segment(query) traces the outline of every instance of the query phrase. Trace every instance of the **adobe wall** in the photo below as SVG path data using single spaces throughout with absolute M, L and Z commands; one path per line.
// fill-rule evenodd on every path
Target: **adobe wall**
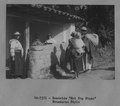
M 31 52 L 30 59 L 33 59 L 34 61 L 31 60 L 32 62 L 30 67 L 28 67 L 26 68 L 34 67 L 30 70 L 33 72 L 38 72 L 37 77 L 38 77 L 40 73 L 40 70 L 44 68 L 49 67 L 52 65 L 50 64 L 55 64 L 58 59 L 58 62 L 62 64 L 63 65 L 64 65 L 65 59 L 64 57 L 66 48 L 68 44 L 68 40 L 70 37 L 71 32 L 75 30 L 75 28 L 74 24 L 67 23 L 61 24 L 61 23 L 59 24 L 43 22 L 36 22 L 30 21 L 29 26 L 30 24 L 30 47 L 35 38 L 35 33 L 39 33 L 40 34 L 39 37 L 40 40 L 43 44 L 47 39 L 48 32 L 49 33 L 51 33 L 55 40 L 56 40 L 57 44 L 45 45 L 43 48 L 45 49 L 42 51 L 35 51 Z M 6 62 L 7 66 L 9 66 L 9 55 L 10 57 L 9 50 L 9 40 L 11 39 L 14 32 L 19 31 L 21 34 L 20 41 L 22 45 L 24 50 L 25 50 L 25 22 L 27 21 L 21 18 L 11 17 L 7 17 L 6 26 Z M 35 70 L 39 70 L 39 71 L 35 71 Z M 35 59 L 36 57 L 37 59 L 37 60 Z M 62 63 L 61 62 L 62 60 Z
M 59 64 L 63 69 L 65 66 L 65 54 L 66 48 L 68 45 L 68 40 L 70 37 L 70 33 L 75 30 L 75 29 L 74 25 L 70 24 L 68 25 L 63 26 L 63 31 L 62 31 L 59 33 L 56 34 L 54 38 L 57 42 L 57 44 L 51 44 L 37 47 L 37 46 L 32 48 L 36 48 L 38 50 L 30 50 L 29 55 L 30 58 L 29 63 L 30 63 L 29 66 L 29 72 L 28 72 L 30 76 L 30 77 L 35 78 L 43 78 L 47 75 L 52 71 L 54 71 L 49 67 L 56 65 L 54 64 Z M 55 31 L 56 31 L 58 30 L 53 30 L 52 34 L 53 32 L 53 35 Z M 58 29 L 59 31 L 59 28 Z

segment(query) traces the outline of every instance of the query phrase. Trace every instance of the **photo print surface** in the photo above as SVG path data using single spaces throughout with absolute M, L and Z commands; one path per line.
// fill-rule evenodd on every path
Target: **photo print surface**
M 42 4 L 6 4 L 6 79 L 68 79 L 90 79 L 115 80 L 115 51 L 114 14 L 114 5 L 62 5 L 48 4 L 50 5 Z

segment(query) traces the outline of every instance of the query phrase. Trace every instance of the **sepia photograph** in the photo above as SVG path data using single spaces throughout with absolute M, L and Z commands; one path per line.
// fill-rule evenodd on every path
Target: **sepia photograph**
M 87 5 L 55 4 L 6 4 L 6 79 L 49 79 L 64 79 L 68 80 L 73 79 L 85 79 L 106 80 L 115 80 L 115 32 L 114 5 Z

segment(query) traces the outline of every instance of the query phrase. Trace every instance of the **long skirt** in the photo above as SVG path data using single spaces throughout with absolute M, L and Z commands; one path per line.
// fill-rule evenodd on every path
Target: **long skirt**
M 70 56 L 70 61 L 71 69 L 75 71 L 77 73 L 84 71 L 84 66 L 83 59 L 83 55 L 81 56 L 76 57 L 71 51 Z
M 21 55 L 21 51 L 20 50 L 16 50 L 18 51 L 15 51 L 15 60 L 12 60 L 12 56 L 11 59 L 11 72 L 14 76 L 15 77 L 20 77 L 18 76 L 22 77 L 23 75 L 23 63 Z
M 72 63 L 73 67 L 72 65 L 74 71 L 77 73 L 81 72 L 82 70 L 83 72 L 83 62 L 82 57 L 78 57 L 80 58 L 74 58 L 72 59 Z

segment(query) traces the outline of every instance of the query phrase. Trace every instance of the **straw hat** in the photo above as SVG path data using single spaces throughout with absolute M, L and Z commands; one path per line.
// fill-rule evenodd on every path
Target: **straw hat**
M 83 26 L 81 29 L 83 31 L 87 31 L 87 28 Z
M 16 36 L 20 36 L 21 34 L 18 32 L 16 32 L 12 35 Z

